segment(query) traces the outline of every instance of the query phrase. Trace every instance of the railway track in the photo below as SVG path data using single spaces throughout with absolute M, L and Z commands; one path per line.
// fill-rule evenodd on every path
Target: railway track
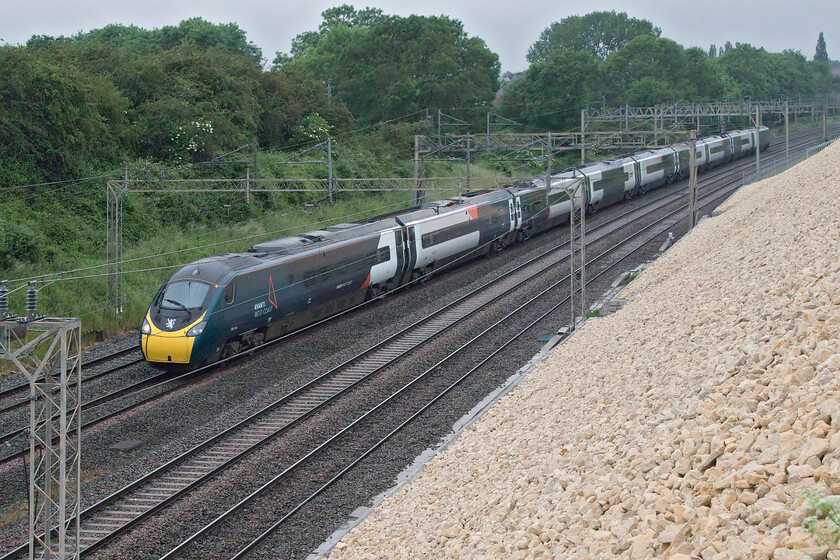
M 184 374 L 173 376 L 162 373 L 117 389 L 82 404 L 83 414 L 82 430 L 88 429 L 167 395 L 184 387 L 187 383 L 224 362 L 219 362 L 210 366 Z M 703 174 L 700 179 L 705 183 L 718 177 L 732 173 L 735 169 L 747 171 L 753 166 L 751 157 L 745 157 L 730 165 L 716 168 Z M 811 144 L 819 135 L 819 131 L 809 131 L 794 139 L 790 146 L 793 151 Z M 0 455 L 0 465 L 28 455 L 28 448 L 24 447 L 15 450 L 7 445 L 7 452 Z M 8 443 L 25 436 L 27 428 L 22 426 L 0 435 L 0 444 Z M 139 356 L 128 363 L 85 377 L 85 381 L 94 380 L 142 361 Z M 338 315 L 327 318 L 304 329 L 272 341 L 268 344 L 276 343 L 339 317 L 354 310 L 350 309 Z M 119 351 L 114 354 L 94 359 L 82 365 L 88 367 L 139 349 L 135 347 Z M 765 161 L 784 152 L 784 146 L 778 138 L 765 153 Z M 14 403 L 0 408 L 0 416 L 13 410 L 26 406 L 28 399 L 22 399 Z M 25 383 L 0 392 L 0 400 L 14 392 L 25 392 L 29 388 Z M 658 189 L 669 195 L 683 187 L 687 181 L 680 181 L 671 186 Z M 126 404 L 108 407 L 112 403 L 120 399 L 129 400 Z M 840 127 L 832 127 L 831 130 L 840 130 Z M 245 353 L 249 354 L 258 348 Z M 104 412 L 96 411 L 105 408 Z
M 569 279 L 567 275 L 527 300 L 372 407 L 313 449 L 177 546 L 162 556 L 161 560 L 201 557 L 211 551 L 224 557 L 238 559 L 249 554 L 282 526 L 378 449 L 397 436 L 400 432 L 500 353 L 570 301 L 567 296 L 552 304 L 524 327 L 467 371 L 455 379 L 395 426 L 383 426 L 380 419 L 373 420 L 375 415 L 429 378 L 440 374 L 440 368 L 456 358 L 474 343 L 490 334 L 527 308 L 543 303 L 545 297 L 567 283 Z M 292 488 L 299 484 L 312 489 L 284 508 L 277 519 L 243 544 L 237 544 L 231 549 L 231 533 L 239 530 L 225 530 L 225 525 L 240 527 L 255 527 L 261 519 L 247 518 L 248 514 L 261 516 L 272 505 L 260 504 L 260 500 L 274 501 L 271 492 L 279 487 Z M 628 256 L 665 231 L 677 214 L 684 215 L 688 205 L 681 205 L 651 223 L 637 230 L 588 261 L 587 267 L 595 264 L 638 237 L 644 238 L 639 246 L 601 269 L 591 280 L 596 279 L 612 270 Z M 317 470 L 323 467 L 324 461 L 318 461 L 320 455 L 337 445 L 343 444 L 355 448 L 358 444 L 342 441 L 345 436 L 368 432 L 384 434 L 361 452 L 351 456 L 344 464 L 337 466 L 325 477 L 322 472 L 299 472 L 308 465 Z M 702 202 L 705 207 L 732 193 L 739 184 L 735 178 L 705 194 Z M 328 478 L 324 483 L 310 482 Z
M 562 245 L 546 251 L 442 308 L 432 315 L 421 320 L 292 392 L 273 404 L 174 459 L 83 512 L 82 535 L 84 554 L 88 554 L 178 499 L 186 495 L 263 445 L 297 424 L 384 368 L 416 350 L 445 330 L 473 315 L 490 303 L 566 260 L 568 252 Z M 634 208 L 623 212 L 611 220 L 592 227 L 587 233 L 589 243 L 593 243 L 679 200 L 684 194 L 675 189 Z M 652 238 L 664 232 L 685 209 L 683 204 L 621 242 L 623 244 L 642 235 Z M 725 197 L 737 188 L 741 167 L 750 167 L 746 165 L 729 167 L 727 173 L 707 173 L 700 177 L 706 185 L 717 177 L 732 176 L 713 191 Z M 16 558 L 19 548 L 3 558 Z M 706 187 L 702 193 L 704 201 L 711 194 Z M 604 257 L 608 252 L 595 257 L 592 262 Z M 621 261 L 623 257 L 608 267 L 607 271 Z M 562 284 L 562 280 L 552 285 L 552 289 Z M 485 332 L 497 327 L 498 322 Z
M 89 381 L 107 375 L 116 370 L 107 370 L 86 375 L 84 375 L 85 370 L 99 364 L 107 362 L 135 352 L 139 353 L 139 347 L 130 347 L 102 356 L 82 362 L 83 381 Z M 0 402 L 18 395 L 27 394 L 29 390 L 29 382 L 14 385 L 10 387 L 0 390 Z M 28 398 L 13 404 L 0 407 L 0 415 L 19 406 L 28 404 Z M 143 360 L 139 358 L 116 367 L 126 367 Z M 43 380 L 43 376 L 39 379 Z

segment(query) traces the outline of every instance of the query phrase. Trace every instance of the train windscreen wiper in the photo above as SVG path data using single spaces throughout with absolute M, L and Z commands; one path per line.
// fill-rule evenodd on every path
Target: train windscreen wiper
M 191 312 L 183 303 L 171 299 L 165 298 L 164 301 L 167 302 L 174 304 L 178 306 L 188 313 L 188 316 L 192 317 L 191 316 Z

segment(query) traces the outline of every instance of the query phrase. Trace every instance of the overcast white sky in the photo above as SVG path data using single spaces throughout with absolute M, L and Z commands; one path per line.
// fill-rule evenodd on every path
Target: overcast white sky
M 840 60 L 840 0 L 708 0 L 701 2 L 654 0 L 426 0 L 422 1 L 388 0 L 353 1 L 329 0 L 135 0 L 131 2 L 110 0 L 0 0 L 0 39 L 9 44 L 22 44 L 33 35 L 67 35 L 98 28 L 110 23 L 132 24 L 145 28 L 173 25 L 186 18 L 198 16 L 216 23 L 235 22 L 246 31 L 249 39 L 262 49 L 264 57 L 271 62 L 276 51 L 288 52 L 292 38 L 300 32 L 317 29 L 322 10 L 346 2 L 357 7 L 377 7 L 390 14 L 448 15 L 462 21 L 468 34 L 482 37 L 500 57 L 503 71 L 519 71 L 527 68 L 526 51 L 547 25 L 566 16 L 598 10 L 626 11 L 633 17 L 649 19 L 661 28 L 664 35 L 686 46 L 701 46 L 706 50 L 711 42 L 721 46 L 726 40 L 747 42 L 774 52 L 792 48 L 812 59 L 818 33 L 824 30 L 829 57 Z

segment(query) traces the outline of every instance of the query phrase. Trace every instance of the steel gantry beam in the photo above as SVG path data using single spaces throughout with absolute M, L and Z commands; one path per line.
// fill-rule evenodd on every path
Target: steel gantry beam
M 833 97 L 823 99 L 806 101 L 771 100 L 767 101 L 754 101 L 750 100 L 739 102 L 719 101 L 704 103 L 682 103 L 666 104 L 643 107 L 606 107 L 585 109 L 587 123 L 604 122 L 620 122 L 626 126 L 629 119 L 649 119 L 662 118 L 667 119 L 701 117 L 753 116 L 757 110 L 764 114 L 773 113 L 783 115 L 787 110 L 792 114 L 821 113 L 826 106 L 840 106 L 840 99 Z

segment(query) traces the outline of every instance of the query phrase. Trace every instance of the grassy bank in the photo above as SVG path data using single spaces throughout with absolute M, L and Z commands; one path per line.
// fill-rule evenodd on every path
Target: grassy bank
M 87 341 L 93 341 L 111 333 L 136 329 L 159 285 L 178 267 L 205 256 L 246 250 L 257 243 L 342 222 L 361 220 L 412 206 L 412 193 L 408 191 L 377 193 L 337 193 L 332 204 L 326 202 L 324 193 L 255 193 L 246 205 L 241 193 L 195 194 L 129 194 L 124 201 L 123 314 L 117 321 L 106 308 L 108 269 L 105 262 L 106 204 L 104 180 L 63 190 L 45 189 L 13 197 L 6 193 L 7 203 L 1 212 L 9 217 L 0 233 L 13 248 L 5 253 L 6 266 L 0 270 L 0 278 L 11 279 L 10 288 L 22 287 L 10 296 L 11 312 L 23 313 L 27 278 L 63 271 L 75 271 L 62 278 L 51 277 L 39 281 L 39 312 L 55 316 L 81 316 Z M 259 154 L 259 178 L 319 178 L 324 175 L 318 166 L 279 166 L 275 163 L 288 160 L 288 153 Z M 370 151 L 352 154 L 353 163 L 343 160 L 338 170 L 350 175 L 390 176 Z M 467 172 L 463 163 L 429 162 L 426 176 L 461 177 Z M 475 163 L 470 171 L 478 187 L 482 178 L 498 176 L 499 172 Z M 464 188 L 460 181 L 453 180 L 450 191 L 428 192 L 427 199 L 451 196 Z M 413 169 L 410 163 L 386 161 L 404 176 Z
M 88 341 L 98 339 L 108 334 L 136 328 L 157 288 L 177 268 L 205 256 L 246 250 L 257 243 L 341 222 L 361 220 L 380 214 L 410 207 L 412 195 L 409 191 L 374 193 L 336 193 L 334 204 L 326 203 L 324 192 L 252 194 L 247 205 L 241 193 L 131 194 L 124 199 L 123 314 L 117 321 L 106 308 L 108 279 L 106 261 L 106 178 L 84 183 L 54 185 L 0 192 L 0 278 L 14 280 L 9 287 L 21 288 L 11 295 L 11 311 L 23 313 L 27 278 L 64 271 L 76 271 L 63 278 L 52 276 L 44 279 L 39 297 L 39 311 L 53 316 L 81 316 Z M 333 153 L 335 177 L 410 177 L 414 171 L 410 155 L 393 147 L 400 144 L 391 141 L 338 143 Z M 130 173 L 132 178 L 159 178 L 244 177 L 251 156 L 245 155 L 242 162 L 224 166 L 163 168 L 136 161 Z M 483 188 L 482 179 L 502 176 L 527 177 L 545 173 L 545 161 L 513 158 L 488 160 L 476 155 L 470 169 L 474 188 Z M 258 153 L 258 170 L 260 179 L 305 178 L 325 178 L 326 165 L 279 165 L 293 156 L 288 153 Z M 426 177 L 465 177 L 465 163 L 457 161 L 429 161 L 426 166 Z M 569 152 L 555 159 L 553 165 L 556 170 L 579 163 L 578 152 Z M 823 124 L 820 118 L 791 122 L 791 133 Z M 451 191 L 426 193 L 430 200 L 459 193 L 465 185 L 453 180 Z M 586 158 L 592 161 L 610 156 L 588 150 Z M 304 157 L 316 161 L 326 154 L 313 153 Z M 774 134 L 783 136 L 785 130 L 776 128 Z M 840 122 L 839 118 L 831 118 L 828 123 Z

